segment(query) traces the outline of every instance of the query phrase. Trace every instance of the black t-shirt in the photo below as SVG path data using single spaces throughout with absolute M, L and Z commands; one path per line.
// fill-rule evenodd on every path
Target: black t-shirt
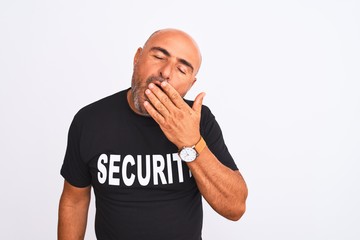
M 150 117 L 141 116 L 133 112 L 128 104 L 126 95 L 127 89 L 100 100 L 83 108 L 75 115 L 69 130 L 67 148 L 61 172 L 62 176 L 72 185 L 78 187 L 85 187 L 92 184 L 96 198 L 95 232 L 98 240 L 201 240 L 202 220 L 203 215 L 202 208 L 201 195 L 186 163 L 182 162 L 177 154 L 178 148 L 167 139 L 156 122 Z M 224 142 L 220 128 L 208 107 L 202 106 L 201 122 L 200 131 L 209 148 L 222 163 L 232 169 L 238 170 Z M 190 106 L 194 103 L 187 101 Z

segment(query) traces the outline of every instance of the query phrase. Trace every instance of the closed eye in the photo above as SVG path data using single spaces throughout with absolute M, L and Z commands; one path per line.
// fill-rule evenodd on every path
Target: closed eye
M 178 69 L 182 74 L 186 75 L 186 72 L 179 67 Z
M 161 56 L 155 55 L 152 56 L 157 59 L 161 60 L 165 59 Z

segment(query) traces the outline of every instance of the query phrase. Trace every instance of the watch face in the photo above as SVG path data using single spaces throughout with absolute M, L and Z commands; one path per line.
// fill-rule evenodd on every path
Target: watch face
M 190 162 L 195 160 L 197 156 L 196 150 L 194 148 L 186 147 L 187 148 L 183 148 L 180 152 L 179 155 L 182 160 L 186 162 Z

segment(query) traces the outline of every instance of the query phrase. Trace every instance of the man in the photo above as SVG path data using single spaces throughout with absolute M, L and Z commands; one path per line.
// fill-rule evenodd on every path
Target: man
M 217 213 L 235 222 L 244 214 L 247 195 L 247 187 L 223 140 L 220 128 L 210 110 L 202 104 L 205 93 L 200 93 L 193 102 L 182 99 L 196 81 L 196 75 L 201 65 L 201 55 L 196 43 L 188 34 L 176 29 L 163 29 L 152 34 L 143 47 L 138 49 L 134 58 L 134 67 L 131 88 L 117 93 L 89 105 L 79 111 L 75 116 L 69 130 L 68 144 L 61 173 L 65 179 L 59 209 L 58 238 L 62 240 L 83 239 L 86 228 L 91 186 L 95 189 L 96 203 L 95 232 L 99 240 L 117 239 L 146 240 L 201 240 L 202 220 L 203 215 L 201 199 L 202 195 Z

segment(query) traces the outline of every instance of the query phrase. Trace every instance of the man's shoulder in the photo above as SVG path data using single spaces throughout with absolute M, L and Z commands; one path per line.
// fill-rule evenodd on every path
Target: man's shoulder
M 93 116 L 94 116 L 115 110 L 121 108 L 123 104 L 124 106 L 126 103 L 126 95 L 127 89 L 115 93 L 100 99 L 87 105 L 83 107 L 76 113 L 75 118 L 87 118 Z

